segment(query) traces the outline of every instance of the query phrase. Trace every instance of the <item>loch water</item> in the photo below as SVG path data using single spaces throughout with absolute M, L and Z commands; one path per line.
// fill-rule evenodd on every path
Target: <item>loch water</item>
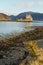
M 13 22 L 14 21 L 8 22 L 9 21 L 5 22 L 7 21 L 4 21 L 0 22 L 0 35 L 3 34 L 9 34 L 13 32 L 15 33 L 19 33 L 23 31 L 31 30 L 33 27 L 42 26 L 43 26 L 43 21 L 39 21 L 27 22 L 15 22 L 17 21 Z

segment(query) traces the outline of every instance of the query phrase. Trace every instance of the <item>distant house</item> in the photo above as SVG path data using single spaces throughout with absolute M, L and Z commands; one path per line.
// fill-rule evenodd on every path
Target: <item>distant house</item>
M 31 15 L 30 14 L 26 14 L 25 18 L 23 18 L 25 19 L 21 18 L 17 20 L 23 22 L 21 21 L 25 22 L 29 22 L 34 20 L 33 19 Z

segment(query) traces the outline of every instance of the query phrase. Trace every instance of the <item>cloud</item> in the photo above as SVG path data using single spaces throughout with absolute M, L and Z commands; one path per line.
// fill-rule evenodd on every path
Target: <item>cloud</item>
M 37 1 L 39 2 L 34 2 L 34 5 L 43 5 L 43 1 Z
M 26 3 L 25 2 L 24 7 L 29 8 L 33 6 L 34 4 L 34 2 L 28 2 L 30 3 Z
M 43 1 L 39 1 L 37 2 L 18 2 L 14 3 L 14 6 L 18 7 L 29 8 L 35 5 L 43 5 Z
M 30 2 L 17 2 L 13 3 L 13 8 L 15 8 L 15 11 L 19 12 L 26 11 L 35 10 L 35 7 L 37 7 L 37 9 L 36 9 L 37 11 L 38 7 L 42 6 L 41 7 L 43 6 L 43 1 L 39 1 L 35 2 L 36 1 L 32 1 Z
M 34 2 L 18 2 L 13 4 L 17 7 L 19 7 L 28 8 L 33 6 L 34 4 Z
M 43 5 L 43 2 L 38 2 L 39 5 Z
M 32 2 L 18 2 L 14 3 L 14 6 L 19 9 L 26 9 L 31 8 L 37 5 L 40 6 L 42 6 L 43 5 L 43 1 L 34 2 L 36 1 Z

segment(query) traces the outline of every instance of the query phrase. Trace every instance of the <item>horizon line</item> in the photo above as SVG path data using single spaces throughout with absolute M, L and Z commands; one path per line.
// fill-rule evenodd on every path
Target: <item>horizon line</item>
M 24 11 L 26 12 L 21 12 L 17 14 L 10 14 L 2 12 L 0 12 L 0 14 L 10 15 L 8 16 L 12 15 L 15 15 L 16 16 L 22 13 L 30 12 L 37 13 L 43 14 L 43 12 L 39 12 L 33 11 Z

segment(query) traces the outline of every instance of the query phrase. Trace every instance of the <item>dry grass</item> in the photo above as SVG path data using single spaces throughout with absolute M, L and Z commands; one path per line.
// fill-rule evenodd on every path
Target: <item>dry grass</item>
M 27 46 L 28 50 L 30 50 L 30 55 L 26 56 L 28 57 L 22 61 L 19 65 L 43 65 L 43 49 L 39 48 L 41 49 L 39 49 L 36 42 L 34 42 L 30 41 L 26 46 Z M 32 53 L 33 56 L 31 56 Z
M 32 41 L 40 39 L 43 39 L 43 27 L 39 27 L 34 30 L 27 32 L 25 32 L 15 36 L 16 35 L 11 35 L 4 37 L 6 38 L 1 38 L 0 41 L 0 49 L 4 48 L 2 49 L 6 48 L 5 49 L 10 46 L 14 46 L 18 44 L 23 44 L 27 41 L 31 41 L 32 39 Z

